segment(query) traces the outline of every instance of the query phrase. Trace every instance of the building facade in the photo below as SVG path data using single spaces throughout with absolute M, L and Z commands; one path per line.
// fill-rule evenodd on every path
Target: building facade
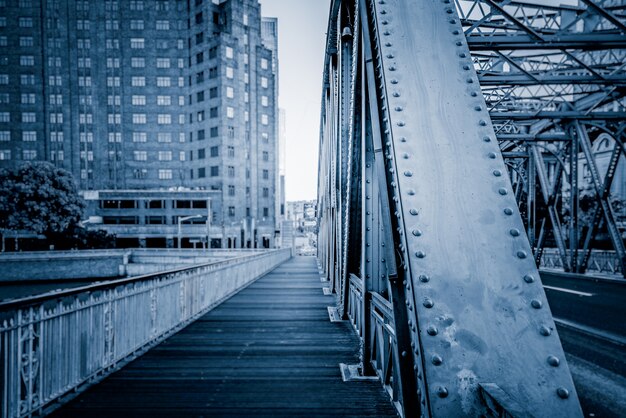
M 211 190 L 221 200 L 219 217 L 224 229 L 235 235 L 245 231 L 237 246 L 254 247 L 274 240 L 276 211 L 277 145 L 276 76 L 272 65 L 275 53 L 262 43 L 260 7 L 257 0 L 0 0 L 0 167 L 11 168 L 30 160 L 49 161 L 72 172 L 82 191 L 127 190 Z

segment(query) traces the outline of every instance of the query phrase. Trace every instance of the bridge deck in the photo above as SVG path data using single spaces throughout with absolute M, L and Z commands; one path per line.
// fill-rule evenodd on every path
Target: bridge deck
M 352 364 L 358 362 L 359 341 L 348 322 L 330 323 L 326 307 L 334 302 L 333 297 L 323 295 L 314 257 L 296 257 L 259 280 L 215 309 L 57 411 L 54 417 L 137 416 L 237 416 L 316 416 L 373 416 L 377 417 L 396 416 L 395 411 L 378 381 L 342 381 L 339 362 Z

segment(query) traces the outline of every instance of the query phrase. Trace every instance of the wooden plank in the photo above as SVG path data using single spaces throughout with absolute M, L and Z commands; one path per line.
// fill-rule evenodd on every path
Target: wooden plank
M 54 413 L 53 417 L 146 416 L 232 416 L 239 417 L 322 416 L 387 417 L 397 416 L 388 396 L 377 381 L 343 381 L 338 363 L 357 364 L 359 340 L 348 321 L 331 323 L 326 309 L 335 297 L 322 295 L 315 257 L 296 257 L 258 281 L 126 367 L 84 393 Z

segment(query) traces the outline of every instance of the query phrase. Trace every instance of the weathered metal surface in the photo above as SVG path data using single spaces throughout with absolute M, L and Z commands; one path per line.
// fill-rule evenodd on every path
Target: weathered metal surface
M 94 383 L 206 312 L 243 287 L 290 257 L 290 249 L 268 251 L 217 262 L 155 274 L 107 282 L 47 295 L 0 303 L 0 417 L 9 418 L 30 416 L 41 411 L 62 395 Z

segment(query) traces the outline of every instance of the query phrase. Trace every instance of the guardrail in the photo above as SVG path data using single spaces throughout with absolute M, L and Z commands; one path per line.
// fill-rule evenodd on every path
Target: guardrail
M 601 250 L 592 250 L 590 256 L 587 267 L 586 273 L 598 273 L 620 275 L 626 275 L 626 272 L 622 272 L 622 264 L 616 252 L 615 251 Z M 546 268 L 563 269 L 562 260 L 557 249 L 549 248 L 543 250 L 539 268 Z M 578 250 L 578 260 L 581 260 L 584 255 L 583 250 Z
M 43 413 L 54 407 L 54 402 L 70 392 L 79 390 L 98 381 L 193 321 L 251 282 L 291 257 L 291 249 L 267 251 L 221 261 L 87 286 L 56 293 L 0 303 L 0 416 L 4 418 L 25 417 Z

